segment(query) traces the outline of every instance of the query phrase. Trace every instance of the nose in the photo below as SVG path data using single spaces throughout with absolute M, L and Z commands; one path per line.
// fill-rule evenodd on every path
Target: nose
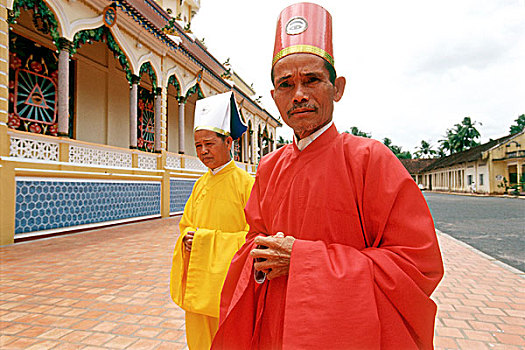
M 201 148 L 201 152 L 199 152 L 203 155 L 207 154 L 208 152 L 208 148 L 207 150 L 206 146 L 203 145 Z
M 309 99 L 307 92 L 303 84 L 297 84 L 293 98 L 293 102 L 296 103 L 307 102 Z

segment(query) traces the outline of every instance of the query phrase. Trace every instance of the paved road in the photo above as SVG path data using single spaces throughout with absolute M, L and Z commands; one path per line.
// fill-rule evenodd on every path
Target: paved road
M 430 208 L 437 228 L 493 257 L 525 272 L 525 200 L 513 198 L 466 196 L 425 192 L 424 195 Z

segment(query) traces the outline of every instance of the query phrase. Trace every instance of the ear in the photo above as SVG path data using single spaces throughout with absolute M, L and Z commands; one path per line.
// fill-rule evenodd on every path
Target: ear
M 346 78 L 345 78 L 341 76 L 336 78 L 334 85 L 335 88 L 334 101 L 337 102 L 342 98 L 345 88 L 346 82 Z
M 225 142 L 227 146 L 229 151 L 231 151 L 233 140 L 231 136 L 228 136 L 225 140 Z

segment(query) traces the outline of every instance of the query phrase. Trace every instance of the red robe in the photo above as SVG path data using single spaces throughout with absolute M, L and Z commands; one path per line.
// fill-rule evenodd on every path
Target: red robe
M 377 141 L 340 133 L 332 126 L 303 151 L 299 151 L 295 144 L 285 146 L 263 158 L 259 165 L 255 183 L 245 211 L 250 228 L 245 244 L 233 258 L 221 296 L 220 325 L 211 349 L 392 349 L 433 348 L 433 335 L 436 306 L 429 297 L 442 277 L 443 267 L 432 218 L 423 196 L 413 180 L 391 151 Z M 259 284 L 255 283 L 253 275 L 253 259 L 248 254 L 255 246 L 252 240 L 258 235 L 273 235 L 280 231 L 296 238 L 292 251 L 289 275 Z

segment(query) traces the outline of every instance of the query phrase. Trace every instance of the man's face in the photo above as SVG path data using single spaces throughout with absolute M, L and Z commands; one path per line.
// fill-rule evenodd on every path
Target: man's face
M 214 169 L 223 165 L 231 160 L 230 153 L 232 143 L 232 139 L 229 135 L 224 141 L 213 131 L 207 130 L 197 130 L 194 134 L 195 145 L 198 158 L 209 168 Z
M 274 65 L 274 88 L 271 92 L 274 100 L 285 123 L 293 129 L 295 134 L 300 138 L 304 138 L 327 124 L 332 120 L 333 106 L 333 101 L 339 101 L 344 91 L 345 78 L 341 77 L 336 78 L 335 84 L 331 84 L 329 73 L 322 58 L 311 54 L 292 54 L 281 59 Z

